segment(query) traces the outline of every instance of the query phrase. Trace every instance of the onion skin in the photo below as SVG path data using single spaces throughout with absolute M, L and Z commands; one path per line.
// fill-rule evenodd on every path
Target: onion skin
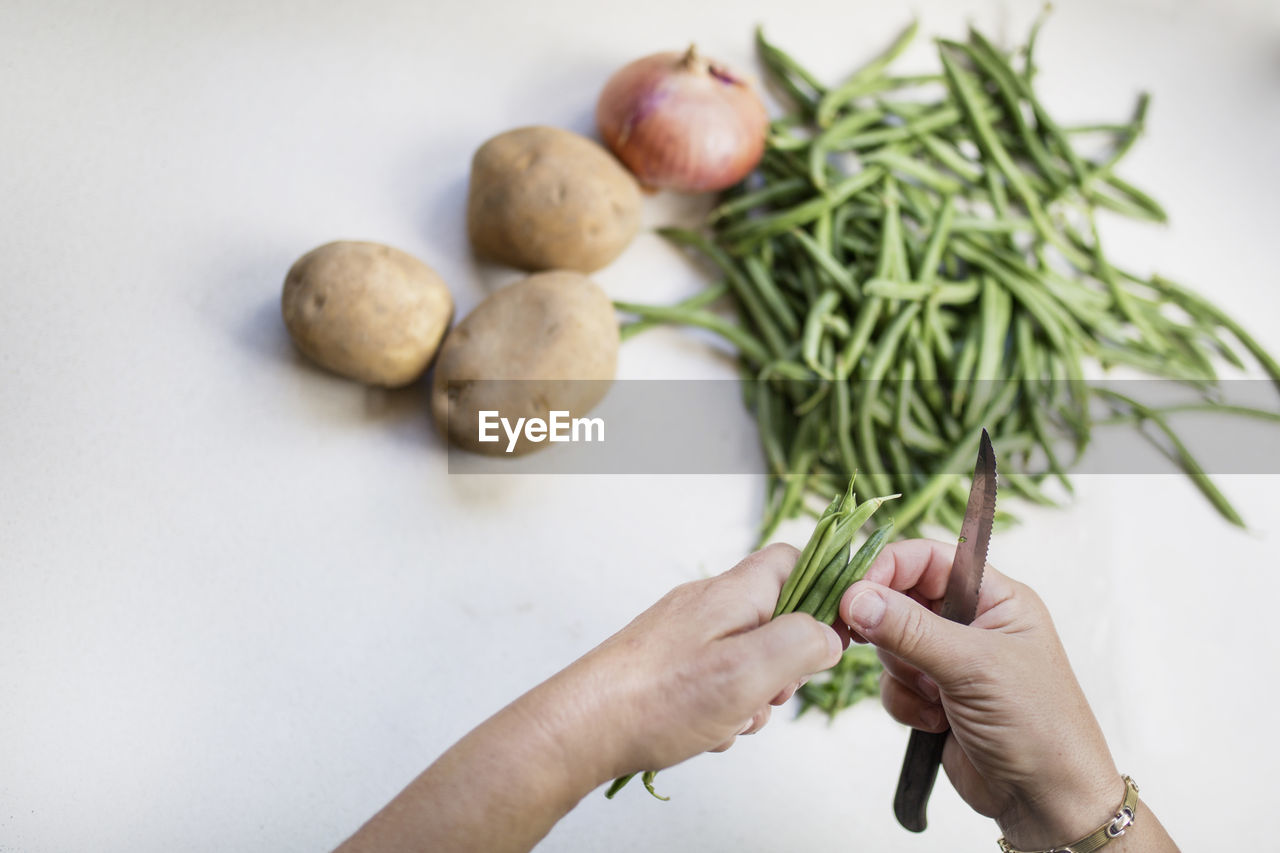
M 687 52 L 665 52 L 638 59 L 616 72 L 606 84 L 597 104 L 596 119 L 603 141 L 645 187 L 686 192 L 721 191 L 739 182 L 757 165 L 763 155 L 768 122 L 766 107 L 747 79 L 714 62 L 704 59 L 691 46 Z

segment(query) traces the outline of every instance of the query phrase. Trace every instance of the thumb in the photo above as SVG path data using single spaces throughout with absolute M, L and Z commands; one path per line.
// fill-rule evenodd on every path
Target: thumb
M 940 685 L 945 684 L 969 656 L 963 650 L 974 641 L 967 627 L 943 618 L 904 594 L 869 581 L 860 581 L 847 590 L 841 601 L 840 614 L 849 626 L 871 643 L 919 669 Z
M 745 690 L 758 701 L 764 702 L 795 682 L 835 665 L 843 654 L 843 641 L 832 627 L 802 613 L 791 613 L 782 615 L 755 629 L 726 639 L 738 647 L 734 650 L 750 663 L 743 674 Z

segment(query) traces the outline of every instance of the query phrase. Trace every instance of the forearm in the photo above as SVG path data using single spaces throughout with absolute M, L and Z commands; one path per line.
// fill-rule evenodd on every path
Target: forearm
M 434 851 L 446 853 L 523 853 L 538 843 L 564 814 L 606 778 L 607 770 L 582 749 L 582 725 L 566 716 L 580 708 L 578 703 L 563 704 L 561 681 L 554 679 L 518 699 L 472 731 L 440 757 L 339 849 L 339 853 L 367 853 L 371 851 Z
M 613 778 L 640 771 L 661 770 L 707 750 L 728 748 L 737 734 L 764 724 L 771 703 L 799 679 L 836 664 L 841 654 L 841 640 L 832 628 L 800 613 L 769 618 L 798 552 L 786 546 L 772 546 L 754 554 L 718 577 L 681 585 L 587 655 L 488 719 L 446 752 L 339 849 L 341 853 L 431 850 L 440 853 L 518 853 L 531 849 L 588 793 Z

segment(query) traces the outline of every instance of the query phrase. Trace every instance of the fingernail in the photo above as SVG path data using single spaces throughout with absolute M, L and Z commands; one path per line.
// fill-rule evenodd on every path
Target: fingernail
M 835 630 L 829 628 L 826 632 L 830 656 L 838 660 L 843 654 L 844 650 L 844 646 L 841 638 Z
M 942 722 L 942 712 L 940 708 L 934 707 L 928 707 L 921 710 L 920 715 L 921 721 L 927 731 L 933 731 L 939 728 Z
M 917 677 L 917 689 L 921 694 L 925 698 L 933 702 L 938 702 L 940 698 L 940 692 L 938 687 L 934 681 L 926 675 L 922 674 Z
M 886 604 L 883 598 L 876 592 L 872 590 L 866 590 L 857 594 L 850 603 L 849 610 L 853 622 L 853 626 L 861 630 L 872 629 L 878 626 L 884 615 L 886 608 Z
M 742 735 L 746 733 L 752 726 L 754 722 L 754 718 L 749 718 L 741 727 L 738 731 L 735 736 Z

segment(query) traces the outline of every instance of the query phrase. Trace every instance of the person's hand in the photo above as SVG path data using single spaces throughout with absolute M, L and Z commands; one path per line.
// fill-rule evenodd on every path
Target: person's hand
M 1100 825 L 1122 800 L 1123 784 L 1103 735 L 1077 681 L 1044 604 L 1031 589 L 986 566 L 976 620 L 968 627 L 938 616 L 956 546 L 922 539 L 889 544 L 862 580 L 848 589 L 842 599 L 839 612 L 856 637 L 876 644 L 885 667 L 881 698 L 887 711 L 900 722 L 931 733 L 950 729 L 942 763 L 957 792 L 979 813 L 996 819 L 1009 842 L 1020 849 L 1037 849 L 1070 842 Z
M 757 732 L 769 719 L 771 706 L 788 700 L 802 679 L 837 663 L 845 642 L 831 626 L 821 624 L 806 614 L 786 614 L 770 621 L 780 590 L 799 554 L 792 546 L 774 544 L 750 556 L 722 575 L 678 586 L 607 641 L 543 685 L 550 695 L 537 697 L 540 707 L 555 708 L 559 719 L 575 718 L 574 725 L 590 727 L 590 761 L 598 782 L 642 770 L 660 770 L 705 751 L 727 749 L 737 735 Z
M 452 746 L 342 846 L 340 851 L 448 850 L 452 853 L 525 853 L 587 793 L 616 776 L 668 767 L 706 750 L 727 748 L 738 734 L 756 731 L 767 721 L 770 707 L 787 700 L 802 679 L 839 661 L 846 636 L 802 613 L 770 619 L 778 594 L 797 557 L 795 549 L 774 544 L 717 577 L 680 586 L 587 655 L 503 708 Z M 1057 834 L 1097 802 L 1105 814 L 1120 798 L 1106 783 L 1119 777 L 1042 606 L 1031 591 L 988 569 L 975 627 L 945 623 L 916 602 L 936 603 L 944 590 L 953 552 L 945 545 L 915 542 L 894 544 L 842 600 L 841 617 L 888 653 L 885 701 L 895 718 L 937 731 L 949 720 L 956 737 L 948 742 L 944 762 L 960 793 L 980 811 L 1001 818 L 1009 840 L 1034 845 L 1040 831 Z M 1172 850 L 1172 845 L 1130 847 L 1128 835 L 1117 853 Z M 1057 797 L 1083 809 L 1060 808 Z M 910 590 L 915 601 L 894 590 Z M 935 680 L 921 681 L 921 669 Z
M 786 701 L 803 678 L 838 662 L 846 639 L 806 614 L 789 614 L 770 621 L 777 597 L 799 553 L 787 545 L 774 545 L 752 555 L 721 576 L 679 586 L 600 646 L 490 717 L 442 755 L 341 847 L 341 852 L 445 850 L 456 853 L 525 853 L 587 793 L 616 776 L 668 767 L 704 751 L 727 748 L 737 735 L 757 731 L 768 719 L 770 705 Z

